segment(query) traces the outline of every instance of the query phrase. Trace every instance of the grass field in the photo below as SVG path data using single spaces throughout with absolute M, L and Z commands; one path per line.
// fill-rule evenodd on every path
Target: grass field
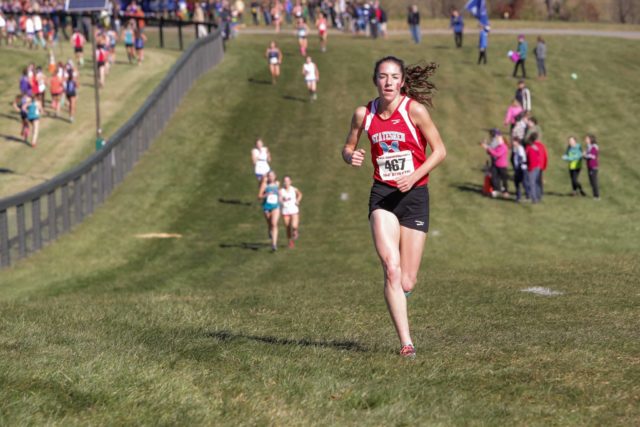
M 0 274 L 0 424 L 97 425 L 636 425 L 640 423 L 640 253 L 639 174 L 635 124 L 640 113 L 637 41 L 548 37 L 550 78 L 543 82 L 530 80 L 535 115 L 539 118 L 550 154 L 543 204 L 536 206 L 484 199 L 479 193 L 485 156 L 478 144 L 485 128 L 500 124 L 515 87 L 506 53 L 514 38 L 493 36 L 487 68 L 475 66 L 476 48 L 453 49 L 450 37 L 429 37 L 419 50 L 399 37 L 380 43 L 346 37 L 330 41 L 329 52 L 321 55 L 313 38 L 311 52 L 321 70 L 319 101 L 308 103 L 293 38 L 279 37 L 285 56 L 282 80 L 272 87 L 262 55 L 268 38 L 248 35 L 230 44 L 224 62 L 197 83 L 164 133 L 125 182 L 99 211 L 56 243 Z M 376 96 L 370 78 L 373 61 L 389 52 L 413 61 L 423 58 L 441 63 L 435 80 L 440 89 L 432 114 L 450 154 L 431 179 L 431 230 L 416 291 L 409 301 L 410 319 L 419 357 L 411 363 L 397 358 L 398 345 L 382 298 L 382 275 L 371 243 L 366 218 L 371 166 L 356 171 L 344 165 L 339 155 L 354 107 Z M 291 175 L 303 193 L 301 237 L 296 249 L 269 253 L 248 152 L 259 135 L 272 150 L 274 170 Z M 566 166 L 560 159 L 568 135 L 594 132 L 601 140 L 603 200 L 566 197 L 570 189 Z M 184 238 L 171 240 L 139 240 L 135 233 L 179 232 Z M 551 298 L 520 291 L 537 285 L 564 293 Z
M 68 123 L 68 104 L 62 109 L 60 118 L 44 115 L 41 121 L 37 148 L 33 149 L 19 139 L 21 126 L 19 114 L 12 109 L 11 104 L 19 92 L 18 83 L 23 69 L 31 62 L 46 69 L 48 54 L 42 50 L 30 50 L 20 47 L 2 47 L 0 51 L 4 62 L 0 66 L 0 104 L 2 108 L 0 115 L 0 167 L 9 171 L 0 175 L 0 198 L 25 190 L 46 180 L 82 161 L 95 150 L 95 103 L 92 65 L 89 61 L 81 69 L 75 123 Z M 131 117 L 164 76 L 180 53 L 173 50 L 148 49 L 145 62 L 142 66 L 128 65 L 123 47 L 119 45 L 117 62 L 107 77 L 105 90 L 101 91 L 101 116 L 103 135 L 107 138 Z M 71 48 L 65 44 L 66 51 L 54 50 L 58 60 L 65 62 L 72 55 Z M 51 113 L 49 92 L 47 92 L 46 110 Z

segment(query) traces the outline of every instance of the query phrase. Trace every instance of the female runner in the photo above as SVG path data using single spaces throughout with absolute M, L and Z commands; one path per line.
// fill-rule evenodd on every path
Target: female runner
M 308 27 L 303 17 L 299 17 L 297 21 L 296 28 L 297 35 L 300 52 L 302 56 L 306 56 L 306 54 L 308 43 L 307 37 L 308 33 Z
M 265 53 L 265 57 L 267 58 L 269 63 L 269 67 L 272 79 L 272 84 L 276 84 L 278 78 L 280 74 L 280 64 L 281 66 L 283 56 L 281 51 L 278 47 L 275 41 L 271 41 L 270 44 Z
M 435 87 L 428 79 L 435 71 L 437 64 L 405 66 L 403 61 L 393 56 L 388 56 L 377 61 L 374 68 L 373 81 L 377 88 L 379 97 L 355 110 L 350 129 L 342 154 L 345 162 L 356 167 L 362 166 L 366 150 L 356 148 L 362 131 L 366 132 L 371 144 L 371 156 L 374 168 L 374 180 L 369 203 L 369 219 L 375 247 L 382 264 L 384 275 L 384 297 L 401 344 L 400 356 L 415 358 L 415 349 L 410 335 L 406 299 L 415 286 L 429 223 L 429 197 L 427 185 L 429 173 L 446 158 L 446 151 L 440 135 L 425 106 L 431 106 L 431 98 Z M 431 150 L 431 155 L 426 154 L 427 144 Z
M 269 149 L 265 146 L 262 140 L 258 138 L 255 143 L 255 147 L 251 151 L 252 161 L 254 165 L 254 172 L 257 179 L 260 184 L 262 182 L 263 178 L 271 169 L 269 163 L 271 160 Z
M 327 18 L 324 12 L 321 12 L 319 17 L 316 22 L 316 26 L 318 30 L 320 40 L 321 52 L 326 52 L 327 42 L 327 38 L 328 34 L 327 31 L 328 29 Z
M 269 171 L 266 176 L 263 177 L 259 191 L 258 198 L 262 200 L 262 204 L 264 215 L 266 220 L 271 241 L 271 248 L 274 253 L 277 249 L 278 227 L 278 222 L 280 215 L 279 190 L 279 183 L 276 178 L 276 175 L 274 171 Z
M 282 206 L 282 213 L 285 226 L 287 231 L 288 243 L 289 248 L 294 248 L 295 244 L 294 241 L 298 239 L 299 216 L 299 205 L 302 198 L 302 193 L 297 188 L 292 185 L 290 176 L 286 175 L 283 179 L 283 188 L 280 189 L 280 199 Z
M 310 95 L 310 100 L 313 101 L 317 99 L 317 84 L 319 81 L 319 71 L 316 64 L 312 62 L 312 57 L 307 57 L 305 62 L 302 68 L 302 73 L 305 79 L 305 82 Z

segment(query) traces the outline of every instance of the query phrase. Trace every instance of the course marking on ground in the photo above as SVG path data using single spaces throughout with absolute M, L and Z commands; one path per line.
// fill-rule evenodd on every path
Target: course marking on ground
M 531 287 L 520 290 L 523 292 L 527 292 L 532 293 L 539 295 L 546 296 L 554 296 L 563 295 L 564 293 L 560 291 L 553 290 L 549 288 L 541 287 L 537 286 L 539 287 Z
M 159 239 L 182 238 L 182 234 L 172 233 L 145 233 L 143 234 L 136 234 L 135 236 L 136 238 L 145 239 Z

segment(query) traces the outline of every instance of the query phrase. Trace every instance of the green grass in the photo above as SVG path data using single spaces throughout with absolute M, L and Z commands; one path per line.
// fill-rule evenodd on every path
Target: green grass
M 513 37 L 492 37 L 488 67 L 477 68 L 475 47 L 453 49 L 449 37 L 429 37 L 419 51 L 399 38 L 384 42 L 347 38 L 330 41 L 329 52 L 321 56 L 313 40 L 311 52 L 321 72 L 319 101 L 307 103 L 293 37 L 279 37 L 286 57 L 279 85 L 261 84 L 269 79 L 263 54 L 268 38 L 246 36 L 230 44 L 224 62 L 197 83 L 166 130 L 123 184 L 99 211 L 61 240 L 0 274 L 0 424 L 369 425 L 635 425 L 640 422 L 639 265 L 640 216 L 635 122 L 640 111 L 637 41 L 549 37 L 549 81 L 530 81 L 534 105 L 551 155 L 544 202 L 536 207 L 483 199 L 476 191 L 485 157 L 478 145 L 485 128 L 500 124 L 515 87 L 506 53 Z M 397 342 L 383 300 L 380 268 L 371 244 L 366 218 L 371 166 L 356 171 L 345 166 L 339 155 L 354 107 L 376 96 L 370 81 L 372 61 L 391 52 L 412 61 L 423 58 L 442 64 L 435 80 L 440 89 L 432 115 L 449 150 L 447 161 L 432 175 L 432 234 L 427 243 L 418 287 L 409 302 L 412 329 L 419 353 L 415 362 L 399 361 Z M 220 203 L 220 198 L 254 202 L 257 190 L 248 155 L 255 137 L 261 136 L 272 151 L 276 172 L 290 174 L 303 193 L 301 238 L 295 251 L 244 250 L 243 243 L 266 244 L 266 231 L 258 205 Z M 566 166 L 560 159 L 567 135 L 594 132 L 601 138 L 603 201 L 565 197 L 570 188 Z M 150 241 L 133 238 L 137 232 L 182 233 L 183 239 Z M 565 293 L 557 297 L 541 297 L 519 291 L 529 286 L 545 286 Z

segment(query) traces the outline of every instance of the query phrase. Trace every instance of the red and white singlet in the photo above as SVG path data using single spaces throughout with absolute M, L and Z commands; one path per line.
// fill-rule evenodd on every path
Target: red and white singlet
M 371 143 L 371 155 L 374 168 L 374 179 L 397 188 L 396 179 L 412 173 L 426 161 L 426 140 L 410 118 L 409 109 L 411 98 L 404 96 L 396 109 L 388 119 L 382 119 L 377 113 L 379 98 L 368 103 L 364 124 L 364 128 Z M 422 186 L 428 184 L 428 173 L 418 181 L 414 186 Z

